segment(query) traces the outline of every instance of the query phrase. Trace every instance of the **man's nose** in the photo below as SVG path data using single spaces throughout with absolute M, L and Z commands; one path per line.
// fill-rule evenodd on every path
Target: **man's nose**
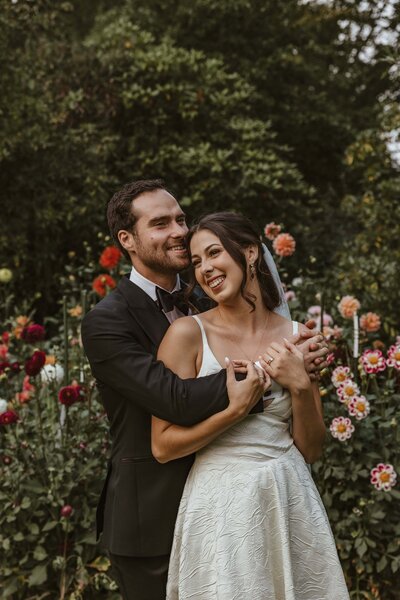
M 184 223 L 174 222 L 173 227 L 172 234 L 170 234 L 174 237 L 186 237 L 188 230 L 186 223 Z

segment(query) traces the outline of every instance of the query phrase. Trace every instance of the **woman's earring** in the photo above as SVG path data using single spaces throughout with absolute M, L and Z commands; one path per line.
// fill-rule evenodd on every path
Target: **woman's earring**
M 253 280 L 254 280 L 255 276 L 255 268 L 254 263 L 253 263 L 249 265 L 250 267 L 250 279 Z

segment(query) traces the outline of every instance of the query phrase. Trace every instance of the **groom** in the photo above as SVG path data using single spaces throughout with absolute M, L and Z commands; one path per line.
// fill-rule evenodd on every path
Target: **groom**
M 82 324 L 83 343 L 110 422 L 110 430 L 113 444 L 108 472 L 97 511 L 98 534 L 102 533 L 102 543 L 108 551 L 115 576 L 124 600 L 164 600 L 169 558 L 175 520 L 185 481 L 193 459 L 187 457 L 161 465 L 151 455 L 151 414 L 185 427 L 190 426 L 226 408 L 229 402 L 234 402 L 243 417 L 252 409 L 260 395 L 260 385 L 257 373 L 252 368 L 245 381 L 235 381 L 232 366 L 218 374 L 196 380 L 181 380 L 156 360 L 158 346 L 170 323 L 188 312 L 178 291 L 182 285 L 178 273 L 189 265 L 185 243 L 187 228 L 184 214 L 178 203 L 159 180 L 144 180 L 127 184 L 110 199 L 107 210 L 108 222 L 113 239 L 132 264 L 131 274 L 120 281 L 116 289 L 94 307 L 86 316 Z M 308 361 L 323 355 L 324 349 L 307 355 Z M 189 300 L 195 306 L 199 299 L 194 297 Z

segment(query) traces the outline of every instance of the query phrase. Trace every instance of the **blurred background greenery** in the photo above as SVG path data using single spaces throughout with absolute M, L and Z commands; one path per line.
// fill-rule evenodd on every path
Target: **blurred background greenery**
M 38 320 L 55 312 L 60 295 L 60 276 L 71 250 L 85 261 L 84 241 L 100 251 L 99 232 L 105 232 L 104 206 L 113 192 L 130 179 L 161 176 L 184 205 L 191 220 L 201 214 L 222 208 L 242 210 L 262 228 L 268 221 L 282 222 L 297 241 L 296 255 L 286 263 L 290 276 L 311 274 L 315 289 L 326 289 L 327 296 L 349 292 L 362 297 L 365 307 L 383 313 L 393 326 L 398 326 L 396 283 L 399 279 L 400 189 L 399 165 L 387 142 L 396 135 L 400 123 L 398 41 L 400 18 L 400 2 L 340 0 L 325 1 L 273 0 L 93 0 L 62 2 L 47 0 L 0 0 L 0 192 L 1 196 L 0 267 L 14 271 L 9 288 L 19 299 L 34 298 Z

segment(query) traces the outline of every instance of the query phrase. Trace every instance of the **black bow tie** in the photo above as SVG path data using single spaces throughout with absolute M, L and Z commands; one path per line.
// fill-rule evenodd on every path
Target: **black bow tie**
M 161 288 L 156 287 L 156 294 L 158 302 L 160 309 L 167 313 L 177 308 L 185 315 L 188 315 L 189 309 L 188 303 L 185 299 L 183 290 L 177 290 L 171 293 Z

